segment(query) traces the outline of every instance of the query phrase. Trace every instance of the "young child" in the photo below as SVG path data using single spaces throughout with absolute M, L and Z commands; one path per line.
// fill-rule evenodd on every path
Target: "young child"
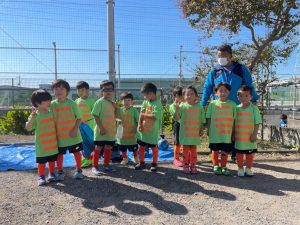
M 79 81 L 76 86 L 78 96 L 80 97 L 75 100 L 75 101 L 79 108 L 82 118 L 82 123 L 83 123 L 87 124 L 93 131 L 95 125 L 93 115 L 92 117 L 91 112 L 94 106 L 95 102 L 94 98 L 90 96 L 89 95 L 89 85 L 87 82 L 83 81 Z M 82 167 L 87 167 L 92 165 L 92 155 L 90 155 L 86 158 L 83 157 L 82 162 Z
M 233 147 L 232 140 L 232 136 L 234 124 L 234 120 L 236 113 L 236 106 L 235 102 L 227 99 L 231 89 L 230 84 L 221 82 L 215 88 L 215 92 L 219 99 L 211 101 L 208 107 L 206 115 L 209 140 L 209 147 L 212 152 L 212 157 L 213 171 L 215 175 L 220 175 L 222 174 L 228 176 L 230 173 L 226 167 L 228 158 L 228 154 L 232 151 Z M 221 151 L 221 168 L 219 165 L 219 151 Z
M 160 101 L 156 96 L 157 88 L 153 83 L 147 83 L 141 88 L 141 92 L 144 96 L 144 100 L 142 104 L 141 109 L 138 127 L 138 144 L 140 145 L 139 149 L 140 159 L 139 157 L 140 162 L 135 167 L 136 170 L 143 169 L 145 168 L 145 162 L 144 158 L 145 152 L 148 147 L 152 148 L 153 159 L 150 170 L 153 172 L 157 171 L 158 151 L 157 142 L 158 142 L 161 125 L 162 123 L 163 109 L 162 105 Z
M 120 109 L 120 118 L 123 122 L 118 125 L 122 124 L 123 128 L 123 133 L 122 138 L 117 138 L 117 143 L 121 152 L 122 152 L 122 156 L 123 160 L 122 159 L 121 164 L 126 165 L 128 162 L 127 149 L 133 152 L 134 158 L 134 162 L 138 164 L 138 151 L 137 153 L 138 148 L 136 135 L 139 116 L 137 109 L 133 107 L 133 96 L 132 94 L 127 92 L 123 92 L 120 96 L 120 100 L 121 100 L 123 105 Z
M 178 121 L 174 120 L 173 126 L 174 147 L 174 159 L 173 163 L 175 166 L 182 167 L 183 165 L 183 164 L 180 159 L 181 143 L 180 145 L 179 139 L 180 121 L 181 120 Z M 174 101 L 170 106 L 169 111 L 173 118 L 174 119 L 176 109 L 176 105 L 179 104 L 180 105 L 184 102 L 183 93 L 183 89 L 181 86 L 177 86 L 173 89 L 173 93 Z
M 49 110 L 51 103 L 52 98 L 50 94 L 46 91 L 42 90 L 37 90 L 32 93 L 31 100 L 32 104 L 34 107 L 30 116 L 29 117 L 25 127 L 28 131 L 35 130 L 35 139 L 36 157 L 36 161 L 38 164 L 38 185 L 40 186 L 46 184 L 45 175 L 45 165 L 48 161 L 49 170 L 48 181 L 51 182 L 56 180 L 55 173 L 55 162 L 57 159 L 58 149 L 54 119 L 53 113 Z
M 100 171 L 98 167 L 98 163 L 100 155 L 100 151 L 103 147 L 104 157 L 104 171 L 108 172 L 112 170 L 109 164 L 111 159 L 111 152 L 113 147 L 115 143 L 116 129 L 116 116 L 119 110 L 118 106 L 113 102 L 114 90 L 114 83 L 108 80 L 103 80 L 100 85 L 100 90 L 104 96 L 97 100 L 92 111 L 92 115 L 93 115 L 95 119 L 96 125 L 94 129 L 94 140 L 95 148 L 93 153 L 92 168 L 92 172 L 95 176 L 100 175 Z
M 242 178 L 245 174 L 248 176 L 253 176 L 253 173 L 251 169 L 253 165 L 254 153 L 257 152 L 257 143 L 256 143 L 259 126 L 262 122 L 261 116 L 258 107 L 251 103 L 252 95 L 252 91 L 251 87 L 243 85 L 238 91 L 238 98 L 241 104 L 237 106 L 237 114 L 235 122 L 235 132 L 234 130 L 235 138 L 235 147 L 237 154 L 238 176 Z M 244 155 L 246 155 L 246 168 L 244 171 Z
M 280 117 L 280 119 L 279 126 L 282 127 L 287 127 L 287 115 L 286 114 L 282 114 Z
M 183 162 L 184 164 L 183 169 L 184 173 L 193 173 L 193 174 L 197 173 L 196 162 L 197 164 L 197 147 L 200 143 L 200 137 L 198 137 L 202 135 L 203 124 L 206 122 L 205 117 L 205 113 L 203 107 L 198 104 L 196 100 L 198 95 L 197 94 L 197 89 L 193 86 L 188 86 L 184 91 L 184 98 L 185 102 L 180 105 L 178 102 L 176 105 L 175 120 L 180 122 L 179 141 L 183 146 Z
M 76 163 L 76 169 L 74 177 L 76 179 L 82 179 L 83 177 L 81 166 L 81 153 L 80 153 L 83 149 L 82 143 L 82 139 L 79 130 L 79 126 L 81 122 L 81 116 L 77 104 L 72 100 L 68 99 L 68 95 L 70 91 L 69 83 L 64 80 L 59 79 L 52 82 L 52 90 L 56 98 L 52 103 L 51 108 L 54 114 L 55 123 L 57 132 L 58 144 L 58 149 L 59 153 L 57 159 L 57 167 L 58 169 L 57 180 L 62 181 L 64 180 L 63 163 L 63 155 L 66 154 L 67 150 L 72 154 L 73 152 Z

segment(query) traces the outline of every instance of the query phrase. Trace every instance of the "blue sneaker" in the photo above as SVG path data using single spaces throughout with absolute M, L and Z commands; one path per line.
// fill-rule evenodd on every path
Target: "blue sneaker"
M 76 170 L 74 176 L 75 179 L 83 179 L 84 177 L 81 170 Z
M 105 172 L 111 172 L 112 170 L 111 166 L 109 165 L 104 165 L 104 168 L 103 168 Z
M 57 181 L 64 181 L 64 177 L 65 175 L 63 171 L 58 171 L 56 178 Z
M 44 176 L 39 176 L 38 181 L 38 186 L 42 186 L 46 184 L 46 181 Z
M 48 182 L 52 182 L 56 181 L 56 177 L 54 173 L 49 173 L 48 176 Z

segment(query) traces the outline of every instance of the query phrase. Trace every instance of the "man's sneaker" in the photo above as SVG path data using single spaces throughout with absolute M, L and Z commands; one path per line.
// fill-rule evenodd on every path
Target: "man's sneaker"
M 56 181 L 56 177 L 54 173 L 49 173 L 48 176 L 48 182 L 52 182 Z
M 83 179 L 84 177 L 81 170 L 76 170 L 74 176 L 75 179 Z
M 133 161 L 136 165 L 137 164 L 139 163 L 139 159 L 138 156 L 135 156 Z
M 183 163 L 178 159 L 174 159 L 173 164 L 178 167 L 182 167 L 183 165 Z
M 83 168 L 90 167 L 92 164 L 92 160 L 88 158 L 83 158 L 82 161 L 81 167 Z
M 190 173 L 190 169 L 189 165 L 184 165 L 183 167 L 183 171 L 184 173 L 189 174 Z
M 198 171 L 195 165 L 191 165 L 190 168 L 191 173 L 194 174 L 198 173 Z
M 245 175 L 251 177 L 254 175 L 254 174 L 251 169 L 252 168 L 246 168 L 245 171 Z
M 121 162 L 122 165 L 127 165 L 128 163 L 128 158 L 123 158 Z
M 230 174 L 230 172 L 227 167 L 222 167 L 221 170 L 222 174 L 226 176 L 229 176 Z
M 64 173 L 63 171 L 58 171 L 56 178 L 57 181 L 63 181 L 64 179 L 65 174 Z
M 237 173 L 238 177 L 244 177 L 245 175 L 245 173 L 244 168 L 238 168 L 238 169 Z
M 236 157 L 235 156 L 231 156 L 231 161 L 232 163 L 236 163 Z
M 218 166 L 214 166 L 213 169 L 214 174 L 217 175 L 221 175 L 222 174 L 222 170 L 221 167 Z
M 99 169 L 97 168 L 99 167 L 92 167 L 92 174 L 96 176 L 99 176 L 101 174 Z
M 146 165 L 145 166 L 145 162 L 141 162 L 139 163 L 135 166 L 135 170 L 140 170 L 144 169 Z
M 151 166 L 150 170 L 153 172 L 156 172 L 157 170 L 157 163 L 152 163 Z
M 46 181 L 44 176 L 39 176 L 38 181 L 38 186 L 42 186 L 46 184 Z
M 111 166 L 109 165 L 104 165 L 103 170 L 106 172 L 111 172 L 112 170 Z

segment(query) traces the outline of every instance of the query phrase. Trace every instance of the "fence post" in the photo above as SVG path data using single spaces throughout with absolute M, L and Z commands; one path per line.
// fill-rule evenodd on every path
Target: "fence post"
M 12 96 L 12 107 L 14 108 L 15 103 L 14 102 L 14 78 L 12 78 L 12 92 L 11 90 Z

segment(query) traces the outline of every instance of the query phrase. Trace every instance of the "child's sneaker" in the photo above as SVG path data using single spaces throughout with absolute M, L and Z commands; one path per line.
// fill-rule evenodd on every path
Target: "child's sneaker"
M 222 174 L 222 170 L 221 167 L 218 166 L 214 166 L 213 169 L 214 174 L 217 175 L 221 175 Z
M 84 177 L 81 170 L 76 170 L 74 176 L 75 179 L 83 179 Z
M 64 175 L 65 175 L 63 171 L 58 171 L 56 178 L 57 181 L 64 181 Z
M 46 184 L 46 181 L 44 176 L 39 176 L 38 181 L 38 186 L 42 186 Z
M 104 165 L 103 170 L 106 172 L 111 172 L 112 170 L 111 166 L 109 165 Z
M 122 165 L 127 165 L 128 163 L 128 158 L 123 158 L 121 162 Z
M 230 175 L 230 171 L 226 168 L 228 167 L 222 167 L 221 170 L 222 174 L 226 176 L 229 176 Z
M 244 177 L 245 173 L 244 168 L 238 168 L 238 169 L 237 173 L 238 177 Z
M 178 159 L 174 159 L 173 164 L 178 167 L 182 167 L 183 165 L 183 163 Z
M 137 164 L 139 163 L 139 159 L 138 156 L 135 156 L 133 161 L 136 165 Z
M 52 182 L 56 181 L 56 177 L 54 173 L 49 173 L 48 176 L 48 182 Z
M 83 158 L 82 161 L 81 167 L 84 168 L 88 167 L 92 165 L 92 160 L 88 158 Z
M 195 165 L 191 165 L 190 168 L 191 173 L 194 174 L 198 173 L 198 171 Z
M 99 176 L 101 174 L 99 169 L 97 168 L 99 167 L 92 167 L 92 174 L 96 176 Z
M 145 168 L 145 162 L 141 162 L 139 163 L 135 166 L 135 170 L 141 170 Z
M 245 171 L 245 175 L 251 177 L 254 175 L 254 174 L 251 169 L 252 168 L 246 168 Z
M 189 165 L 184 165 L 183 168 L 183 172 L 187 174 L 191 173 L 190 172 L 190 170 Z
M 157 163 L 152 163 L 150 170 L 153 172 L 156 172 L 157 170 Z

